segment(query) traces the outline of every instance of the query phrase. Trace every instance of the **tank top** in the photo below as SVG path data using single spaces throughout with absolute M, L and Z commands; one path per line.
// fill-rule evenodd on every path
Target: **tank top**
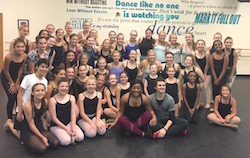
M 168 68 L 166 64 L 165 65 L 164 69 L 161 74 L 161 75 L 164 79 L 168 78 L 168 74 L 166 73 L 167 69 Z M 174 77 L 177 78 L 178 78 L 179 74 L 179 72 L 175 70 L 175 74 Z M 173 63 L 172 67 L 175 67 Z
M 78 94 L 77 95 L 85 91 L 86 90 L 85 86 L 85 82 L 80 81 L 78 77 L 75 77 L 74 82 L 76 85 Z
M 34 115 L 35 113 L 33 120 L 34 118 L 34 121 L 35 125 L 40 132 L 44 130 L 42 123 L 41 117 L 43 116 L 46 111 L 46 105 L 45 101 L 41 103 L 41 106 L 38 110 L 34 105 L 34 108 L 32 114 L 34 111 Z M 22 120 L 21 132 L 24 132 L 24 130 L 26 131 L 30 131 L 29 125 L 26 119 L 26 118 L 25 116 L 23 122 Z
M 183 69 L 184 73 L 183 77 L 184 83 L 187 83 L 188 81 L 188 77 L 187 76 L 188 72 L 187 74 L 186 69 Z M 195 70 L 195 68 L 194 66 L 192 72 L 193 70 L 196 74 L 196 78 L 195 83 L 201 83 L 199 81 L 199 77 Z
M 177 82 L 174 83 L 170 83 L 166 82 L 166 93 L 170 94 L 174 99 L 176 105 L 179 101 L 178 90 L 178 86 Z M 177 79 L 175 80 L 177 81 Z
M 54 96 L 54 98 L 56 102 L 56 114 L 58 119 L 65 125 L 67 125 L 71 120 L 71 103 L 70 98 L 71 100 L 71 95 L 69 95 L 69 101 L 63 104 L 58 102 Z M 51 126 L 57 126 L 53 121 Z
M 224 59 L 225 54 L 224 54 L 222 59 L 220 60 L 216 60 L 213 55 L 214 54 L 212 54 L 214 66 L 214 68 L 217 78 L 219 77 L 221 72 L 222 72 L 223 69 Z
M 128 59 L 129 58 L 129 54 L 131 50 L 135 50 L 139 47 L 138 46 L 136 43 L 134 46 L 130 46 L 128 42 L 127 41 L 127 45 L 125 49 L 126 50 L 124 54 L 124 59 Z
M 119 84 L 120 82 L 120 75 L 122 71 L 122 66 L 117 67 L 119 68 L 114 68 L 113 66 L 113 62 L 110 70 L 110 74 L 115 74 L 117 78 L 118 82 Z
M 227 74 L 230 74 L 232 70 L 232 68 L 234 64 L 234 53 L 235 49 L 233 48 L 232 48 L 229 55 L 229 60 Z M 225 52 L 225 49 L 223 49 L 223 52 Z M 236 72 L 235 73 L 236 75 Z
M 144 80 L 148 75 L 149 77 L 150 72 L 149 68 L 146 68 L 143 73 L 143 82 Z
M 197 94 L 197 86 L 196 82 L 194 88 L 190 88 L 186 82 L 186 90 L 185 88 L 186 98 L 190 108 L 193 108 L 196 100 Z
M 206 64 L 207 60 L 206 62 L 206 58 L 205 54 L 204 57 L 200 59 L 196 57 L 196 55 L 195 56 L 196 62 L 197 62 L 201 69 L 204 74 Z M 194 53 L 196 54 L 196 52 Z
M 64 35 L 63 39 L 68 46 L 69 42 L 67 40 L 65 36 Z
M 166 62 L 165 61 L 165 56 L 166 48 L 165 44 L 164 46 L 160 45 L 156 44 L 158 45 L 155 45 L 154 49 L 156 53 L 156 60 L 161 62 L 162 63 Z
M 49 97 L 51 97 L 55 96 L 58 92 L 58 89 L 56 88 L 51 84 L 48 85 L 51 85 L 53 89 L 52 88 L 51 96 Z
M 169 46 L 168 49 L 168 51 L 172 52 L 174 55 L 174 62 L 180 64 L 181 62 L 181 51 L 177 43 L 175 47 L 173 47 Z
M 107 63 L 111 63 L 113 60 L 111 57 L 111 52 L 109 52 L 109 55 L 105 56 L 103 54 L 103 49 L 101 49 L 100 56 L 101 57 L 105 58 Z
M 76 46 L 76 50 L 74 51 L 75 57 L 74 62 L 75 60 L 75 64 L 77 64 L 79 52 L 77 45 Z M 71 50 L 69 44 L 67 46 L 67 51 L 70 50 Z
M 110 97 L 112 104 L 112 105 L 116 107 L 116 96 L 112 94 L 112 92 L 109 86 L 107 87 L 110 92 Z
M 9 71 L 11 78 L 15 83 L 16 81 L 18 76 L 18 72 L 22 65 L 24 61 L 22 61 L 18 63 L 13 61 L 13 57 L 11 53 L 11 55 L 12 59 L 9 65 Z M 6 79 L 7 81 L 7 78 L 4 73 L 4 69 L 2 69 L 1 76 L 1 77 Z
M 231 102 L 231 96 L 229 99 L 229 103 L 227 104 L 223 104 L 221 101 L 222 96 L 221 95 L 220 100 L 218 107 L 218 110 L 220 114 L 222 117 L 223 118 L 225 118 L 225 116 L 231 113 L 231 107 L 232 109 Z
M 130 82 L 134 80 L 135 79 L 136 79 L 138 71 L 137 65 L 134 69 L 129 69 L 128 66 L 128 62 L 127 60 L 126 67 L 125 66 L 124 70 L 128 75 L 128 82 Z
M 131 87 L 130 87 L 126 89 L 122 89 L 122 87 L 120 85 L 121 90 L 120 94 L 120 98 L 125 94 L 129 92 Z
M 60 66 L 58 65 L 61 63 L 63 63 L 64 50 L 63 46 L 58 46 L 54 45 L 52 48 L 54 51 L 55 49 L 55 55 L 54 60 L 52 64 L 54 67 Z
M 138 46 L 140 50 L 142 56 L 147 56 L 147 54 L 148 50 L 153 49 L 153 44 L 154 46 L 155 40 L 153 38 L 149 39 L 143 38 L 139 46 Z
M 185 59 L 187 55 L 191 54 L 194 50 L 192 49 L 188 51 L 186 48 L 186 43 L 182 49 L 181 58 L 181 63 L 184 67 L 185 65 Z
M 150 78 L 149 74 L 145 79 L 146 79 L 148 83 L 147 90 L 149 95 L 155 93 L 156 91 L 155 87 L 156 85 L 156 80 L 158 77 L 154 79 Z
M 134 122 L 135 121 L 145 112 L 146 112 L 146 110 L 145 106 L 143 102 L 142 96 L 140 96 L 141 100 L 141 104 L 138 106 L 133 106 L 132 104 L 132 107 L 129 103 L 130 98 L 131 94 L 129 94 L 129 96 L 127 104 L 125 106 L 124 112 L 124 116 L 126 116 L 131 120 Z
M 94 64 L 95 60 L 95 51 L 93 47 L 91 50 L 89 50 L 86 48 L 84 48 L 84 52 L 86 52 L 89 56 L 88 65 L 92 66 L 93 68 L 95 64 L 95 62 Z
M 91 119 L 95 117 L 96 115 L 96 111 L 98 103 L 98 99 L 99 100 L 97 96 L 97 92 L 96 91 L 96 96 L 92 99 L 88 98 L 83 94 L 85 93 L 81 93 L 85 96 L 83 103 L 84 107 L 84 110 L 87 116 Z
M 25 53 L 28 54 L 29 52 L 29 40 L 26 39 L 26 42 L 25 47 L 26 45 Z
M 121 50 L 118 50 L 117 44 L 115 50 L 119 51 L 120 53 L 120 57 L 121 55 L 120 60 L 121 61 L 123 61 L 123 59 L 125 52 L 123 45 Z

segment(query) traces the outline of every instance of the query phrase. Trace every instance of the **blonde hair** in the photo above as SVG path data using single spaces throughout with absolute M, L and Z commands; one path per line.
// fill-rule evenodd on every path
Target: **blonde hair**
M 29 30 L 29 26 L 25 24 L 24 24 L 20 26 L 19 27 L 18 29 L 19 31 L 25 29 L 23 28 L 28 28 Z
M 85 82 L 85 86 L 87 83 L 88 82 L 91 80 L 94 80 L 92 81 L 96 82 L 96 77 L 94 75 L 90 75 L 90 77 L 89 75 Z

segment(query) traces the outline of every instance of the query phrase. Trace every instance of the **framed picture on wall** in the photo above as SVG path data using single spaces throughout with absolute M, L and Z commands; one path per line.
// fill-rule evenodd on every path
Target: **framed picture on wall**
M 18 19 L 18 30 L 21 25 L 25 25 L 29 26 L 29 20 L 27 19 Z

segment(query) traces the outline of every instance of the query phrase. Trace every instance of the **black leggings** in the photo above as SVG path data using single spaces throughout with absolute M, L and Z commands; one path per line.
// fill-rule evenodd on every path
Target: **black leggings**
M 45 152 L 47 148 L 41 139 L 36 135 L 33 132 L 25 130 L 23 132 L 21 129 L 20 139 L 32 152 L 41 154 L 45 153 Z M 47 138 L 48 139 L 49 147 L 52 148 L 57 148 L 55 147 L 59 146 L 59 141 L 56 136 L 51 133 L 52 132 L 47 131 L 43 130 L 45 131 L 41 131 L 41 134 Z
M 167 137 L 172 137 L 182 134 L 183 130 L 187 129 L 188 125 L 188 121 L 184 119 L 179 118 L 175 118 L 175 122 L 171 125 L 167 131 L 166 135 L 164 136 Z M 166 125 L 167 121 L 167 120 L 163 119 L 165 120 L 157 120 L 157 124 L 154 126 L 149 126 L 150 130 L 153 132 L 157 131 L 164 127 Z
M 17 100 L 17 93 L 10 94 L 8 91 L 10 87 L 10 83 L 9 85 L 7 78 L 6 80 L 5 76 L 1 75 L 1 82 L 6 94 L 7 94 L 8 99 L 7 104 L 7 113 L 8 119 L 12 119 L 12 112 L 14 105 Z

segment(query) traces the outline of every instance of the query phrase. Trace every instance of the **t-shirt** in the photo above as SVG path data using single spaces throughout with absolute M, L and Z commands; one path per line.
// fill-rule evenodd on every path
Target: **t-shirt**
M 22 81 L 20 86 L 25 90 L 25 91 L 22 98 L 22 106 L 24 106 L 31 98 L 31 94 L 33 85 L 35 85 L 37 83 L 42 83 L 46 86 L 45 87 L 47 91 L 47 86 L 48 82 L 46 78 L 43 77 L 41 81 L 36 75 L 35 74 L 35 73 L 28 75 L 26 75 Z M 16 111 L 18 112 L 18 107 Z
M 174 111 L 175 109 L 175 104 L 174 100 L 172 96 L 166 93 L 165 92 L 165 96 L 164 96 L 163 100 L 160 105 L 158 103 L 156 99 L 156 93 L 154 93 L 149 96 L 149 97 L 152 108 L 154 111 L 157 118 L 158 119 L 169 119 L 169 113 L 170 111 Z

